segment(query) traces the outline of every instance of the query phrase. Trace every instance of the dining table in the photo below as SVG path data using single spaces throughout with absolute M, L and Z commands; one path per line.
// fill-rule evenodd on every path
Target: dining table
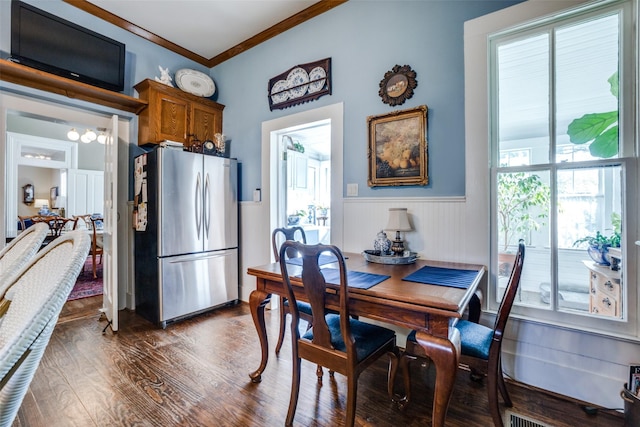
M 460 336 L 454 325 L 462 317 L 465 309 L 486 274 L 486 266 L 474 264 L 418 259 L 410 263 L 380 263 L 367 261 L 362 253 L 344 253 L 349 288 L 349 314 L 361 317 L 416 330 L 416 340 L 435 365 L 436 373 L 433 404 L 432 426 L 443 427 L 456 376 L 460 351 Z M 262 372 L 266 369 L 269 353 L 264 310 L 273 295 L 285 296 L 285 290 L 279 262 L 247 268 L 247 273 L 256 278 L 256 289 L 251 292 L 249 299 L 250 308 L 261 346 L 261 359 L 259 367 L 249 374 L 252 382 L 260 382 Z M 336 259 L 321 266 L 328 284 L 326 302 L 327 309 L 339 310 L 338 285 L 328 279 L 329 273 L 337 268 Z M 302 266 L 294 260 L 287 265 L 296 298 L 307 302 L 300 277 Z

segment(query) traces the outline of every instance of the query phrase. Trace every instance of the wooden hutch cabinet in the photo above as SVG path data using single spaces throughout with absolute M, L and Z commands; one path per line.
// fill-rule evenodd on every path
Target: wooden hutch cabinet
M 211 100 L 193 95 L 176 88 L 168 86 L 150 79 L 146 79 L 135 86 L 141 99 L 148 102 L 148 106 L 139 115 L 139 129 L 138 144 L 159 143 L 165 140 L 180 142 L 188 147 L 195 138 L 201 141 L 214 140 L 214 133 L 222 133 L 222 122 L 224 106 Z

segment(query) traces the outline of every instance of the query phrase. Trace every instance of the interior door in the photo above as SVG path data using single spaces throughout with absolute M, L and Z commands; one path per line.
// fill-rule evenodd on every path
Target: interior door
M 104 195 L 104 202 L 103 259 L 103 305 L 102 310 L 110 323 L 113 332 L 118 332 L 118 285 L 117 249 L 118 245 L 117 238 L 117 223 L 118 219 L 117 204 L 118 196 L 117 191 L 118 167 L 118 116 L 113 115 L 110 126 L 107 130 L 107 140 L 105 146 Z

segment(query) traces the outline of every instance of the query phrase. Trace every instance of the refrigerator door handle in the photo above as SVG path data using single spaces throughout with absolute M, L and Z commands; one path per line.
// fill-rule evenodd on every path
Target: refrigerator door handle
M 203 196 L 203 204 L 204 226 L 204 234 L 205 240 L 209 236 L 209 232 L 211 213 L 210 190 L 210 178 L 209 173 L 206 173 L 204 189 Z
M 198 260 L 202 260 L 218 258 L 228 256 L 231 252 L 227 250 L 223 250 L 210 253 L 192 254 L 161 258 L 165 260 L 172 264 L 197 261 Z
M 200 206 L 202 198 L 200 197 L 202 183 L 201 182 L 201 176 L 198 172 L 197 177 L 195 190 L 194 197 L 194 208 L 195 206 L 194 212 L 196 224 L 197 236 L 199 241 L 202 234 L 201 230 L 202 226 L 202 207 Z

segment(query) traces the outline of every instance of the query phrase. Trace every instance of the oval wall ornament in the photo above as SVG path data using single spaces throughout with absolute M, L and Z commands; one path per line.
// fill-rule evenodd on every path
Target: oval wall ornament
M 386 72 L 379 85 L 379 94 L 383 102 L 391 106 L 402 105 L 405 101 L 413 96 L 413 89 L 417 88 L 416 72 L 408 65 L 401 66 L 396 64 L 390 71 Z

